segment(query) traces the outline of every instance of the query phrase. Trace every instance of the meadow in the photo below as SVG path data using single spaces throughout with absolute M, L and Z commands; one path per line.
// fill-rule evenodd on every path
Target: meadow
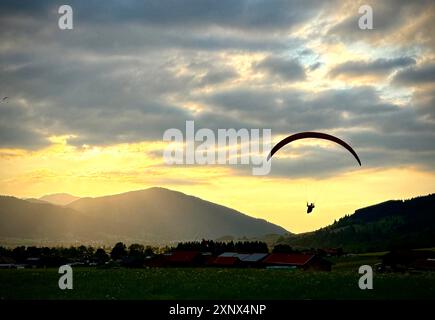
M 375 264 L 378 260 L 378 254 L 368 254 L 344 257 L 335 259 L 332 272 L 305 272 L 301 270 L 235 269 L 213 268 L 192 268 L 102 269 L 78 267 L 74 268 L 74 290 L 59 290 L 58 285 L 59 274 L 56 269 L 38 269 L 0 270 L 0 299 L 99 299 L 108 300 L 112 299 L 157 300 L 184 299 L 330 299 L 435 299 L 435 272 L 397 273 L 374 273 L 374 290 L 360 290 L 358 286 L 358 267 L 362 264 Z

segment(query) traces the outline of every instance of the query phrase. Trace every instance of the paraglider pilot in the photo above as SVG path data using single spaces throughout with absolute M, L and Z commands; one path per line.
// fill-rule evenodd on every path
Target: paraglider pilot
M 312 211 L 315 207 L 314 203 L 308 204 L 308 201 L 307 203 L 307 214 L 311 213 Z

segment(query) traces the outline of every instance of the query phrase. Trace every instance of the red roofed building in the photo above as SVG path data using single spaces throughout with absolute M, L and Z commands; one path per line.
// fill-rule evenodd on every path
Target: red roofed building
M 239 259 L 238 260 L 238 264 L 239 264 L 244 267 L 262 267 L 261 261 L 266 257 L 269 255 L 266 253 L 246 253 L 228 252 L 224 252 L 217 257 L 220 258 L 227 258 L 231 257 Z
M 156 255 L 145 258 L 144 265 L 146 267 L 163 267 L 167 265 L 167 262 L 164 255 L 158 254 L 160 255 Z
M 284 253 L 272 253 L 263 260 L 263 264 L 267 266 L 291 266 L 301 268 L 305 270 L 314 270 L 331 271 L 331 263 L 328 261 L 319 257 L 316 255 L 308 254 L 292 253 L 288 254 Z
M 203 260 L 202 255 L 197 251 L 174 251 L 169 255 L 164 257 L 166 261 L 169 266 L 180 266 L 178 267 L 187 266 L 197 266 L 201 264 Z
M 221 256 L 217 256 L 210 264 L 211 266 L 220 267 L 233 267 L 240 266 L 240 262 L 241 262 L 239 258 L 235 257 Z

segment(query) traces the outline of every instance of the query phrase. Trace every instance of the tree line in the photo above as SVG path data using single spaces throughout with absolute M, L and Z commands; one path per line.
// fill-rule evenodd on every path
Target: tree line
M 37 259 L 41 265 L 48 266 L 56 266 L 72 262 L 81 262 L 97 264 L 103 264 L 111 260 L 117 260 L 128 257 L 133 257 L 144 260 L 147 255 L 154 255 L 156 248 L 139 244 L 132 244 L 128 247 L 120 241 L 110 251 L 103 248 L 96 248 L 89 246 L 53 247 L 19 246 L 12 249 L 0 246 L 0 263 L 8 262 L 11 258 L 15 263 L 22 264 L 29 263 L 29 259 Z
M 95 248 L 91 246 L 51 247 L 21 246 L 10 248 L 0 246 L 0 264 L 5 263 L 28 264 L 29 260 L 36 261 L 42 266 L 57 266 L 74 262 L 80 262 L 86 264 L 103 265 L 111 261 L 121 261 L 123 265 L 131 266 L 142 265 L 147 257 L 152 257 L 161 253 L 176 251 L 191 251 L 208 252 L 214 255 L 218 255 L 224 252 L 253 253 L 269 253 L 269 248 L 265 242 L 257 241 L 234 241 L 223 242 L 208 240 L 184 242 L 179 243 L 174 247 L 158 248 L 135 243 L 128 246 L 122 242 L 118 242 L 111 249 L 103 248 Z M 288 245 L 278 244 L 272 250 L 273 253 L 287 253 L 296 252 Z
M 210 240 L 201 240 L 203 241 L 185 242 L 178 243 L 178 244 L 175 250 L 195 251 L 204 252 L 209 252 L 216 255 L 226 252 L 255 253 L 269 253 L 269 248 L 265 242 L 257 241 L 238 241 L 236 242 L 232 241 L 222 242 Z

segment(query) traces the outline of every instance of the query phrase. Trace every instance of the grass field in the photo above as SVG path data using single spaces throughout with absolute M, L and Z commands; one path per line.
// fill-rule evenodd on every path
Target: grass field
M 378 262 L 378 254 L 353 256 L 336 259 L 332 272 L 306 272 L 298 270 L 232 269 L 198 268 L 117 269 L 74 268 L 74 289 L 61 291 L 58 287 L 59 275 L 55 269 L 0 270 L 0 299 L 171 299 L 435 299 L 435 272 L 409 274 L 405 273 L 374 274 L 374 290 L 360 290 L 358 286 L 358 267 L 362 264 L 373 264 Z

